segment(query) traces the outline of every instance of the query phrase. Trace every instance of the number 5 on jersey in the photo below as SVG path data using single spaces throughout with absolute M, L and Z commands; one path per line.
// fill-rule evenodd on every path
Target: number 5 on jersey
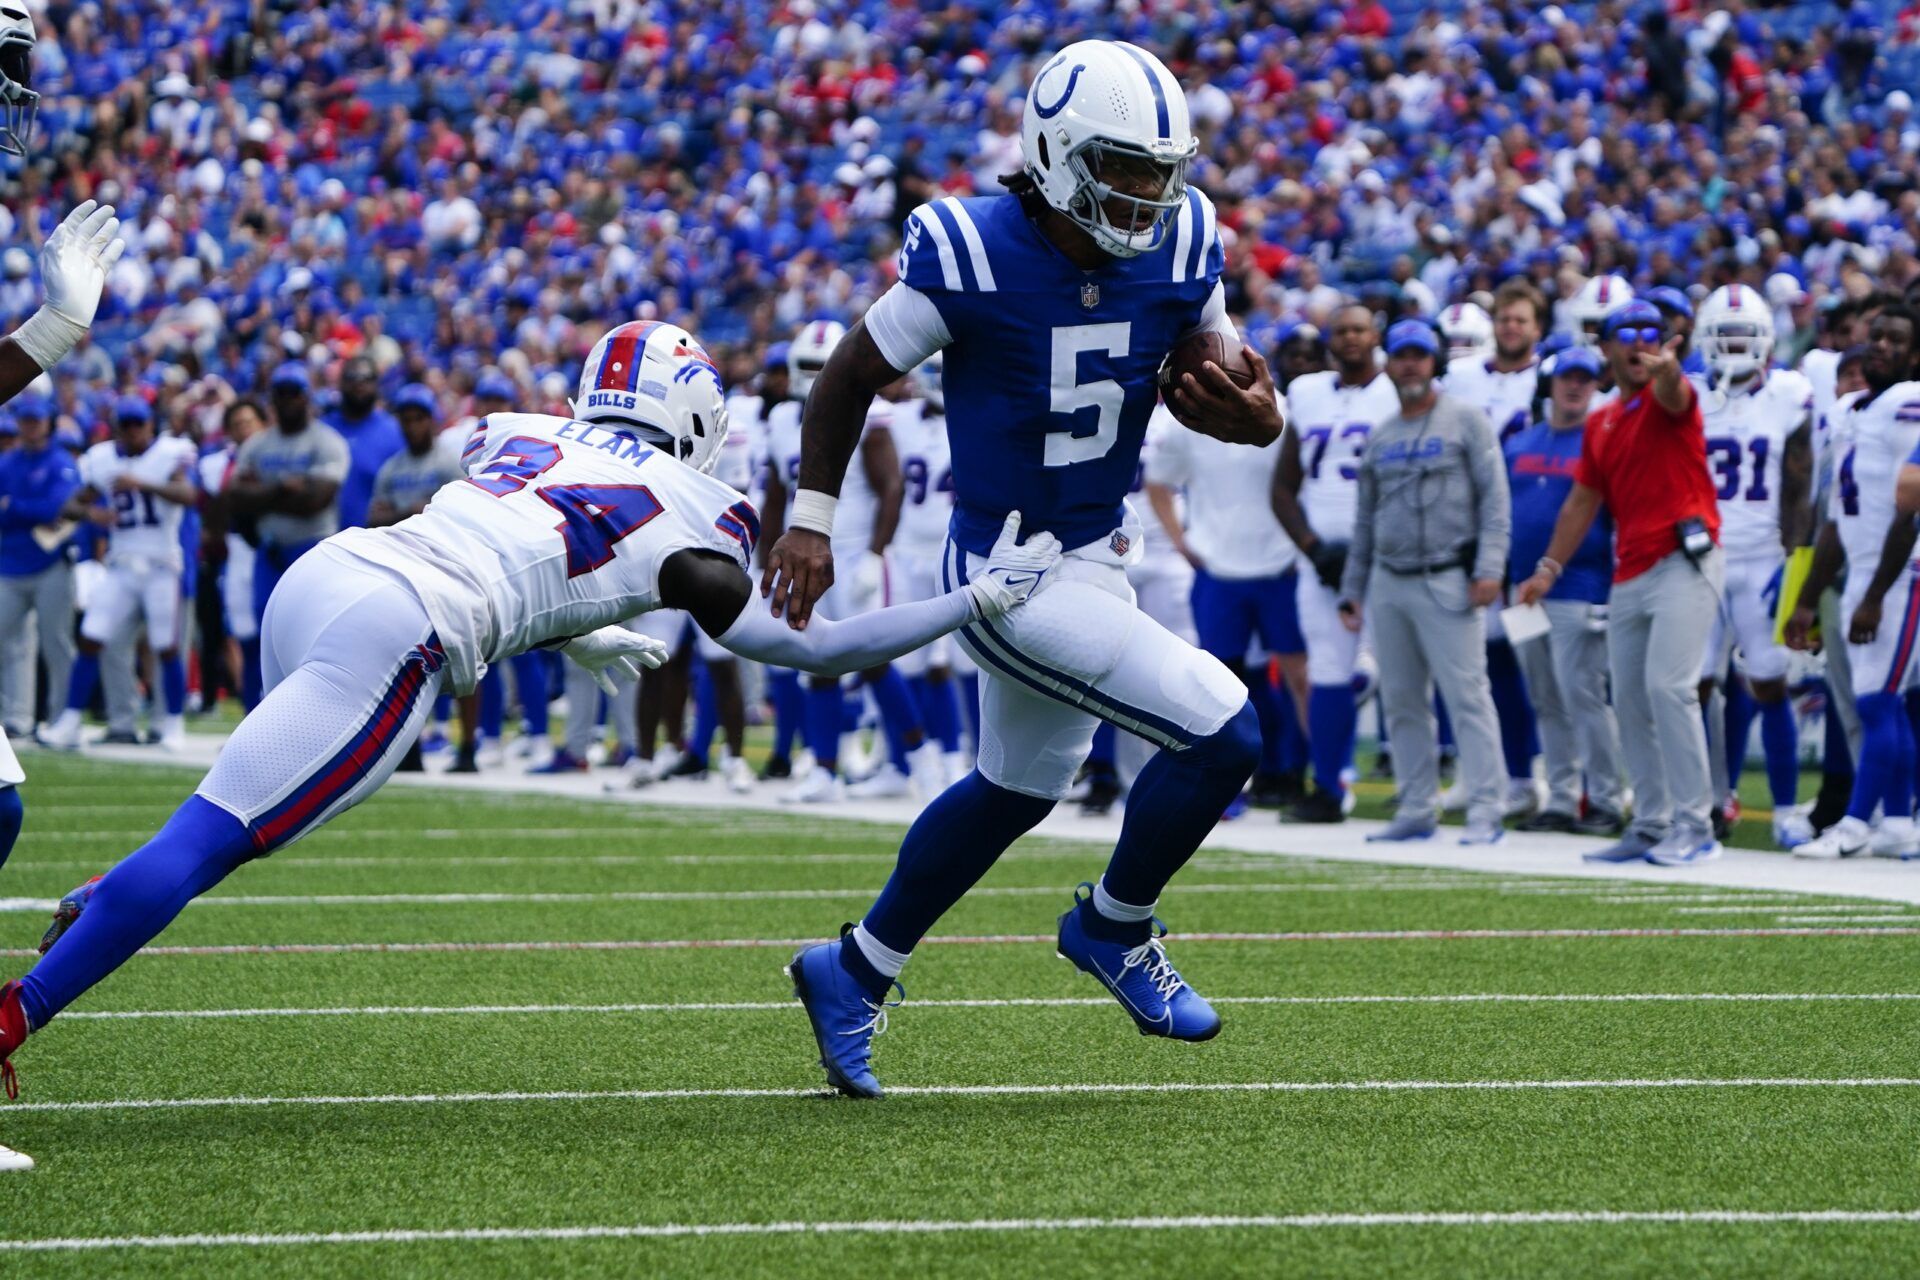
M 1072 426 L 1047 433 L 1043 462 L 1046 467 L 1066 466 L 1104 457 L 1116 444 L 1126 393 L 1118 381 L 1110 378 L 1079 382 L 1081 355 L 1100 351 L 1115 359 L 1129 354 L 1131 322 L 1106 323 L 1057 327 L 1052 330 L 1050 411 L 1071 418 L 1092 407 L 1098 410 L 1097 430 L 1091 435 L 1079 435 Z

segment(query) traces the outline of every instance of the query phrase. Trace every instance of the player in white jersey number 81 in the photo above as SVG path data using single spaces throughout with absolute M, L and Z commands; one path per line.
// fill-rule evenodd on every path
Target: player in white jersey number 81
M 0 1064 L 23 1040 L 156 935 L 184 905 L 245 862 L 272 853 L 367 797 L 391 775 L 443 688 L 470 693 L 488 665 L 533 647 L 555 647 L 594 671 L 661 664 L 667 647 L 615 624 L 656 607 L 686 609 L 700 628 L 743 657 L 825 675 L 841 675 L 889 660 L 963 625 L 1001 617 L 1039 590 L 1060 563 L 1059 543 L 1043 532 L 1019 544 L 1019 515 L 1011 514 L 982 573 L 940 597 L 795 630 L 755 606 L 747 570 L 759 519 L 737 491 L 706 474 L 727 430 L 718 376 L 704 349 L 676 326 L 638 322 L 614 329 L 590 357 L 573 418 L 499 413 L 481 421 L 465 451 L 466 477 L 441 488 L 423 513 L 388 527 L 343 531 L 297 562 L 276 590 L 262 621 L 265 697 L 230 738 L 210 774 L 153 839 L 118 864 L 57 921 L 42 961 L 23 979 L 0 987 Z

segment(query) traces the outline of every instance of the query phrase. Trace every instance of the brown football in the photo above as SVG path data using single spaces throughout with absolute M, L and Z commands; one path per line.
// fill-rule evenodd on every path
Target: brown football
M 1194 333 L 1181 340 L 1167 356 L 1159 371 L 1159 381 L 1163 392 L 1181 384 L 1182 375 L 1191 373 L 1199 379 L 1203 367 L 1210 362 L 1220 367 L 1234 384 L 1243 389 L 1251 387 L 1255 380 L 1255 374 L 1242 343 L 1219 332 L 1208 330 Z

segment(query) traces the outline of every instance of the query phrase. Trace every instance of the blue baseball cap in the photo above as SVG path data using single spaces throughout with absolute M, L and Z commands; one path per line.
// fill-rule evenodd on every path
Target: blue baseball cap
M 1602 338 L 1612 338 L 1621 328 L 1643 326 L 1664 327 L 1664 317 L 1654 304 L 1643 299 L 1636 299 L 1609 314 L 1603 322 L 1601 334 Z
M 151 422 L 153 417 L 151 407 L 145 399 L 137 395 L 128 394 L 118 397 L 114 406 L 114 419 L 116 423 L 128 421 Z
M 476 382 L 474 394 L 477 398 L 511 401 L 517 397 L 513 382 L 505 375 L 495 370 L 489 369 L 481 374 Z
M 404 385 L 393 399 L 396 410 L 411 407 L 421 409 L 431 415 L 437 416 L 438 410 L 437 399 L 431 389 L 421 383 L 415 382 Z
M 1296 341 L 1306 342 L 1317 346 L 1323 344 L 1324 336 L 1318 326 L 1309 321 L 1300 320 L 1286 323 L 1277 330 L 1274 344 L 1277 349 Z
M 278 389 L 282 387 L 295 388 L 304 393 L 311 391 L 311 379 L 307 367 L 299 361 L 286 361 L 276 367 L 269 380 L 269 389 Z
M 785 342 L 771 344 L 767 349 L 762 364 L 763 371 L 787 370 L 791 343 Z
M 1601 357 L 1595 349 L 1574 344 L 1551 356 L 1546 369 L 1550 377 L 1576 371 L 1582 371 L 1598 380 L 1603 368 Z
M 1686 294 L 1682 290 L 1669 286 L 1660 286 L 1647 291 L 1640 296 L 1655 305 L 1660 310 L 1682 316 L 1690 320 L 1694 318 L 1694 309 Z
M 1388 329 L 1384 345 L 1387 355 L 1391 356 L 1409 348 L 1421 350 L 1437 358 L 1442 350 L 1439 336 L 1432 326 L 1421 320 L 1408 319 L 1396 322 Z
M 23 392 L 8 403 L 7 409 L 15 419 L 22 418 L 45 419 L 51 417 L 51 403 L 45 396 L 34 392 Z

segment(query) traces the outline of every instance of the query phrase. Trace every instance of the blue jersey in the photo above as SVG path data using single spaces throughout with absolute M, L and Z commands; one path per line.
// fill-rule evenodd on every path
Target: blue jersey
M 1532 575 L 1539 559 L 1546 553 L 1561 508 L 1573 486 L 1575 473 L 1582 451 L 1583 429 L 1555 431 L 1545 422 L 1538 422 L 1508 438 L 1505 448 L 1512 508 L 1512 537 L 1510 555 L 1510 578 L 1517 583 Z M 1612 519 L 1603 507 L 1547 598 L 1602 603 L 1609 599 L 1612 576 Z
M 1106 538 L 1123 523 L 1123 503 L 1139 469 L 1147 422 L 1156 404 L 1158 368 L 1179 338 L 1197 329 L 1224 267 L 1213 207 L 1202 193 L 1192 189 L 1158 250 L 1085 271 L 1071 263 L 1024 213 L 1017 197 L 946 198 L 921 206 L 906 220 L 900 257 L 901 280 L 933 301 L 951 338 L 944 355 L 947 423 L 955 491 L 954 540 L 969 552 L 987 554 L 1010 510 L 1023 512 L 1023 531 L 1051 530 L 1068 549 Z

